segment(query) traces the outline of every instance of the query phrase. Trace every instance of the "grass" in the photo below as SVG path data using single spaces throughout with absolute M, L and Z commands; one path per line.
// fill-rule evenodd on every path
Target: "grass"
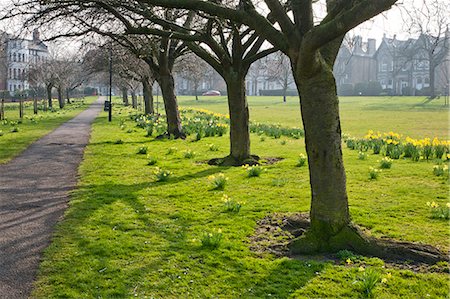
M 72 104 L 66 104 L 65 109 L 59 109 L 55 100 L 54 103 L 54 112 L 39 110 L 37 115 L 33 115 L 33 107 L 31 101 L 24 104 L 24 117 L 20 122 L 19 113 L 19 103 L 5 103 L 5 122 L 0 122 L 0 130 L 3 134 L 0 138 L 0 164 L 7 162 L 19 154 L 24 150 L 32 143 L 53 130 L 63 123 L 69 120 L 82 111 L 86 109 L 88 105 L 94 101 L 97 97 L 89 97 L 82 101 L 74 99 Z M 15 127 L 19 130 L 16 132 L 12 132 Z
M 447 274 L 423 273 L 392 269 L 379 259 L 363 258 L 350 264 L 274 257 L 270 254 L 256 254 L 249 249 L 249 238 L 254 232 L 257 221 L 274 212 L 291 212 L 308 211 L 310 202 L 308 167 L 297 167 L 299 154 L 305 153 L 304 140 L 289 139 L 285 145 L 281 145 L 279 140 L 268 137 L 262 142 L 259 136 L 252 134 L 252 152 L 263 157 L 281 157 L 285 159 L 273 165 L 263 166 L 267 171 L 259 178 L 249 178 L 244 168 L 210 166 L 201 162 L 214 157 L 222 157 L 228 153 L 229 143 L 227 136 L 203 138 L 197 142 L 192 135 L 186 140 L 157 140 L 152 137 L 145 137 L 147 131 L 138 128 L 127 118 L 125 110 L 119 112 L 116 108 L 112 123 L 108 123 L 105 112 L 94 122 L 91 143 L 87 148 L 80 172 L 79 188 L 74 192 L 64 220 L 59 224 L 52 243 L 46 251 L 40 270 L 33 296 L 37 298 L 315 298 L 359 298 L 363 296 L 360 267 L 370 268 L 379 273 L 381 278 L 389 277 L 385 283 L 377 282 L 371 291 L 376 298 L 445 298 L 448 294 L 449 281 Z M 427 202 L 432 200 L 444 206 L 448 199 L 448 180 L 433 174 L 433 162 L 396 159 L 394 168 L 385 170 L 377 180 L 369 180 L 367 174 L 368 167 L 377 165 L 380 156 L 370 155 L 364 160 L 358 159 L 358 152 L 344 149 L 344 158 L 347 174 L 350 209 L 354 222 L 368 229 L 373 236 L 426 243 L 448 251 L 448 222 L 438 219 L 431 219 Z M 154 174 L 156 166 L 148 166 L 148 156 L 136 154 L 136 148 L 148 146 L 147 154 L 157 160 L 157 167 L 172 172 L 169 180 L 158 182 Z M 228 213 L 224 208 L 223 197 L 224 193 L 238 202 L 245 202 L 237 213 Z M 228 178 L 225 191 L 212 189 L 209 177 L 222 173 Z M 370 129 L 385 131 L 394 130 L 401 119 L 385 117 L 382 129 L 371 123 Z M 217 246 L 202 246 L 202 237 L 220 230 L 221 236 Z M 225 113 L 225 104 L 219 99 L 212 99 L 206 108 Z M 268 123 L 274 121 L 274 113 L 256 114 L 252 104 L 257 99 L 251 99 L 252 114 Z M 276 109 L 267 102 L 259 107 L 260 111 Z M 187 150 L 197 154 L 191 160 L 184 157 Z M 428 119 L 445 128 L 447 123 L 438 123 L 439 116 Z M 277 117 L 288 119 L 294 112 Z M 437 109 L 429 112 L 439 115 L 443 112 Z M 217 151 L 210 151 L 210 144 L 216 145 Z M 418 115 L 427 111 L 409 111 Z M 183 104 L 194 104 L 184 99 Z M 124 142 L 115 144 L 116 139 Z
M 425 97 L 340 97 L 340 109 L 342 128 L 342 132 L 358 137 L 365 135 L 369 129 L 384 132 L 394 131 L 415 138 L 419 138 L 435 136 L 444 139 L 449 139 L 448 125 L 449 121 L 448 107 L 444 107 L 444 98 L 436 99 L 424 105 Z M 278 123 L 284 126 L 295 127 L 302 127 L 299 106 L 299 101 L 297 97 L 288 97 L 284 104 L 281 97 L 260 97 L 248 96 L 250 117 L 253 121 L 269 123 Z M 195 101 L 193 97 L 181 96 L 179 102 L 181 106 L 199 107 L 220 113 L 228 113 L 226 102 L 226 97 L 199 97 L 199 101 Z

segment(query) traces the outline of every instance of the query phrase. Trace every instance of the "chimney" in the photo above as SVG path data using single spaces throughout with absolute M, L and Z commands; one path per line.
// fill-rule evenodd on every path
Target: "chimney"
M 38 29 L 34 29 L 33 34 L 33 40 L 34 42 L 38 42 L 42 41 L 40 39 L 40 34 Z
M 354 42 L 354 46 L 353 49 L 354 53 L 361 53 L 362 51 L 362 37 L 358 35 L 359 36 L 355 36 Z
M 371 55 L 375 54 L 376 50 L 376 39 L 370 39 L 369 37 L 368 42 L 367 54 Z

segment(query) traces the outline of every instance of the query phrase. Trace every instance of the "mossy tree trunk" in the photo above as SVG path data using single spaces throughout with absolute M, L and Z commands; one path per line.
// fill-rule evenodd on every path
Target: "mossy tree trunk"
M 231 70 L 231 71 L 224 72 L 224 77 L 227 87 L 228 103 L 230 118 L 230 157 L 234 159 L 233 164 L 241 164 L 245 161 L 251 158 L 250 153 L 250 143 L 249 120 L 249 112 L 245 89 L 245 78 L 246 72 L 235 71 Z
M 310 177 L 310 182 L 312 194 L 310 215 L 311 225 L 309 235 L 313 240 L 306 244 L 302 244 L 307 251 L 326 250 L 330 243 L 330 239 L 338 234 L 350 224 L 346 186 L 346 178 L 343 161 L 341 143 L 341 130 L 339 112 L 339 104 L 332 69 L 319 57 L 312 73 L 306 65 L 300 64 L 294 67 L 294 74 L 300 96 L 301 112 L 305 134 L 305 140 Z

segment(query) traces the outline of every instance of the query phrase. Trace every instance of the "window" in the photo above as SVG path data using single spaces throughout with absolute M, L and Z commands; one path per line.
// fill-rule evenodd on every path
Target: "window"
M 426 77 L 424 81 L 425 85 L 429 85 L 430 81 L 428 77 L 427 78 Z
M 17 60 L 16 53 L 13 53 L 13 62 L 16 62 Z
M 9 68 L 9 79 L 13 79 L 13 72 L 11 68 Z
M 391 79 L 389 79 L 389 81 L 388 85 L 392 85 L 393 84 L 393 80 Z
M 423 78 L 419 77 L 417 79 L 417 84 L 422 84 L 422 79 Z
M 21 54 L 19 53 L 17 58 L 19 63 L 20 61 L 21 63 Z
M 17 70 L 15 69 L 13 69 L 13 79 L 17 79 Z

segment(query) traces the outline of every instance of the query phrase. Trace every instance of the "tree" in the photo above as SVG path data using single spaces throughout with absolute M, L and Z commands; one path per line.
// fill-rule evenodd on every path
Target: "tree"
M 436 97 L 436 72 L 439 65 L 449 56 L 450 42 L 449 20 L 450 10 L 447 1 L 427 1 L 423 0 L 421 9 L 406 9 L 407 19 L 405 23 L 409 26 L 408 30 L 413 34 L 420 35 L 414 46 L 414 54 L 415 64 L 423 64 L 423 61 L 427 61 L 429 73 L 430 95 L 431 100 Z
M 346 179 L 342 155 L 339 107 L 335 81 L 332 71 L 339 48 L 346 33 L 363 22 L 390 8 L 398 0 L 360 0 L 346 1 L 330 0 L 326 1 L 326 14 L 321 20 L 315 18 L 318 7 L 313 0 L 292 0 L 288 1 L 270 0 L 256 1 L 246 0 L 221 2 L 220 1 L 186 0 L 135 0 L 136 6 L 153 11 L 158 7 L 192 10 L 206 16 L 214 24 L 218 18 L 232 21 L 231 30 L 244 28 L 244 32 L 256 32 L 251 38 L 266 40 L 288 56 L 299 94 L 310 176 L 311 194 L 310 227 L 307 232 L 293 242 L 291 247 L 294 253 L 306 253 L 347 249 L 380 256 L 386 255 L 385 243 L 365 236 L 350 220 L 346 187 Z M 241 101 L 245 88 L 233 80 L 242 76 L 249 65 L 242 66 L 246 56 L 255 47 L 249 47 L 243 52 L 242 43 L 237 42 L 231 51 L 233 55 L 229 60 L 235 62 L 233 66 L 225 64 L 226 60 L 218 62 L 199 49 L 190 48 L 214 67 L 217 71 L 221 71 L 225 80 L 235 84 L 227 84 L 228 92 L 232 93 L 229 102 L 231 124 L 240 125 L 240 121 L 249 115 L 245 100 Z M 394 252 L 408 258 L 419 256 L 428 260 L 438 260 L 447 257 L 439 252 L 433 255 L 429 252 L 421 253 L 424 248 L 409 249 L 397 244 Z M 176 24 L 163 27 L 163 31 L 172 31 L 167 34 L 173 38 L 176 34 L 172 29 Z M 152 21 L 153 14 L 148 14 L 144 21 Z M 113 4 L 120 7 L 120 3 L 110 0 L 107 5 Z M 136 30 L 129 26 L 130 32 L 136 33 L 142 29 Z M 224 56 L 231 53 L 218 50 Z M 231 36 L 237 40 L 242 34 Z M 233 119 L 235 111 L 240 117 Z M 45 1 L 46 5 L 54 1 Z M 245 24 L 246 29 L 238 24 Z
M 139 2 L 146 5 L 157 5 L 168 8 L 182 8 L 206 13 L 245 24 L 282 51 L 289 57 L 294 77 L 300 97 L 301 110 L 310 175 L 310 182 L 312 193 L 310 216 L 311 225 L 307 233 L 298 238 L 292 245 L 292 250 L 297 253 L 308 253 L 320 251 L 334 251 L 342 249 L 350 249 L 365 253 L 379 255 L 386 254 L 381 243 L 366 237 L 350 221 L 346 188 L 346 179 L 342 157 L 341 138 L 341 131 L 338 100 L 335 81 L 332 70 L 339 48 L 346 33 L 358 25 L 390 8 L 398 0 L 384 0 L 326 1 L 326 15 L 320 20 L 315 19 L 316 7 L 311 0 L 298 0 L 284 1 L 270 0 L 258 1 L 242 0 L 234 7 L 214 1 L 190 0 L 148 0 Z M 418 251 L 407 251 L 409 255 L 421 255 Z
M 175 67 L 175 71 L 184 79 L 192 83 L 193 87 L 194 94 L 197 101 L 198 101 L 198 91 L 200 83 L 206 78 L 211 75 L 211 69 L 209 65 L 203 60 L 197 56 L 191 53 L 184 56 L 176 63 Z
M 269 79 L 275 81 L 281 85 L 283 93 L 283 102 L 286 102 L 287 91 L 290 85 L 294 83 L 294 79 L 292 75 L 292 72 L 289 59 L 286 55 L 281 52 L 278 52 L 275 57 L 274 61 L 270 63 L 268 67 Z

